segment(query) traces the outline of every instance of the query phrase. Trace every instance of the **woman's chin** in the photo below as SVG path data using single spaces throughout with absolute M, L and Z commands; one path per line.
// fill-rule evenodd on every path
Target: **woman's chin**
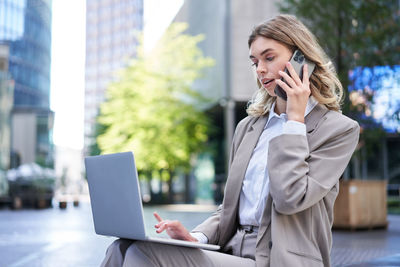
M 275 97 L 276 95 L 274 91 L 274 88 L 267 87 L 266 89 L 264 86 L 264 88 L 270 96 Z

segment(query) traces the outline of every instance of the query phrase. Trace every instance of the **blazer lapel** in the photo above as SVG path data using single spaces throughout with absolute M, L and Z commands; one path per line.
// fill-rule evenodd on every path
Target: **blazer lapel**
M 313 109 L 305 118 L 305 120 L 307 136 L 311 134 L 314 130 L 323 117 L 329 110 L 325 106 L 318 104 Z M 259 241 L 260 241 L 270 225 L 271 215 L 272 210 L 273 200 L 270 194 L 268 194 L 267 200 L 263 214 L 262 219 L 257 238 L 256 247 L 259 245 Z
M 306 129 L 307 135 L 312 133 L 321 119 L 329 110 L 325 106 L 318 104 L 313 108 L 313 109 L 305 118 Z
M 232 224 L 232 221 L 236 219 L 236 215 L 238 210 L 238 202 L 244 176 L 253 151 L 255 147 L 267 121 L 268 116 L 263 116 L 256 121 L 249 129 L 247 133 L 244 136 L 236 152 L 235 151 L 236 156 L 232 163 L 231 167 L 229 171 L 229 178 L 227 182 L 225 190 L 224 209 L 224 214 L 222 217 L 222 225 L 226 225 Z

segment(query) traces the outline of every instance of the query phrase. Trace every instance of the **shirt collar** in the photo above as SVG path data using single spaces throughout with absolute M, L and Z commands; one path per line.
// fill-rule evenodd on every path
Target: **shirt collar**
M 307 103 L 304 117 L 306 117 L 314 108 L 318 103 L 318 101 L 311 95 L 309 98 Z M 272 117 L 278 117 L 278 118 L 282 117 L 286 119 L 287 121 L 287 117 L 286 113 L 282 113 L 280 117 L 275 111 L 274 111 L 276 103 L 276 100 L 272 105 L 270 109 L 268 119 L 266 124 L 265 127 L 267 127 L 268 123 Z

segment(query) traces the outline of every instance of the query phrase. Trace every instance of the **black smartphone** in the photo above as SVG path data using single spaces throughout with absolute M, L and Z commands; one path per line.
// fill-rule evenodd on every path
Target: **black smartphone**
M 308 66 L 308 71 L 309 77 L 310 77 L 315 67 L 314 63 L 306 59 L 302 52 L 300 50 L 296 50 L 293 54 L 291 60 L 290 58 L 290 62 L 293 67 L 301 80 L 302 80 L 303 76 L 303 67 L 306 63 Z M 278 85 L 277 85 L 274 90 L 275 94 L 280 97 L 286 101 L 287 101 L 287 95 L 285 91 Z M 285 67 L 285 71 L 290 77 L 289 71 Z M 285 82 L 285 81 L 282 77 L 281 80 Z

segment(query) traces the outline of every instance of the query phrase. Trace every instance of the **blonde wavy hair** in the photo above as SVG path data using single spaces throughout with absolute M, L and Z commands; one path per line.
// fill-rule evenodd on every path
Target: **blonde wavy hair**
M 261 36 L 266 38 L 273 39 L 288 47 L 293 53 L 297 48 L 302 51 L 306 58 L 314 62 L 316 66 L 310 78 L 310 86 L 311 94 L 320 104 L 324 105 L 331 110 L 339 111 L 343 96 L 343 88 L 339 80 L 334 67 L 330 60 L 318 43 L 314 35 L 309 31 L 307 27 L 294 16 L 290 15 L 279 15 L 255 27 L 249 37 L 248 42 L 249 49 L 256 38 Z M 257 117 L 262 116 L 268 113 L 272 104 L 276 98 L 269 95 L 257 79 L 257 83 L 259 88 L 250 102 L 246 111 L 250 115 Z

